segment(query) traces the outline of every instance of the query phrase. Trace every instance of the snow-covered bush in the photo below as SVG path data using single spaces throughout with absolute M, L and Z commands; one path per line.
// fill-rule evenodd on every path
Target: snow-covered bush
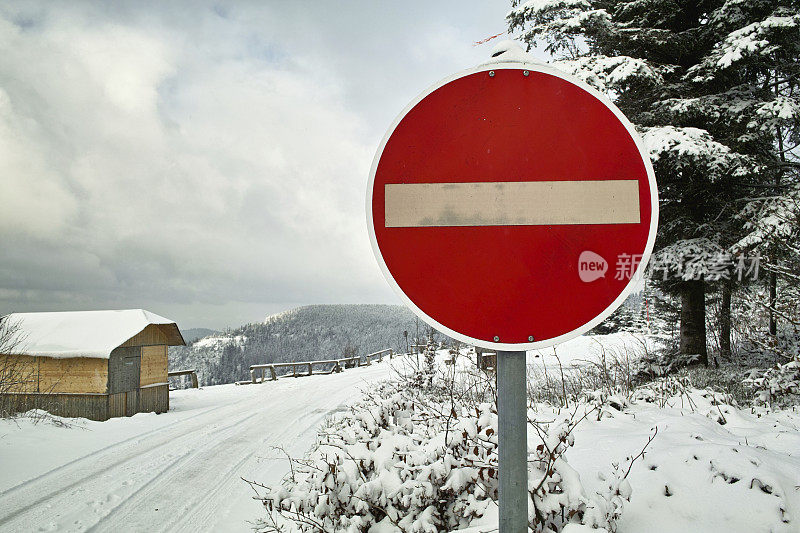
M 631 396 L 631 404 L 654 404 L 661 409 L 668 408 L 677 408 L 699 413 L 721 425 L 728 424 L 728 415 L 738 410 L 738 404 L 732 394 L 709 389 L 699 389 L 692 386 L 690 375 L 678 375 L 660 378 L 637 388 Z
M 641 380 L 647 380 L 666 376 L 677 372 L 693 365 L 697 365 L 701 360 L 700 354 L 681 354 L 675 349 L 668 348 L 661 350 L 647 353 L 636 362 L 636 370 L 637 378 Z
M 409 387 L 419 390 L 429 390 L 434 388 L 434 382 L 437 377 L 441 377 L 442 370 L 437 369 L 436 360 L 436 356 L 438 344 L 429 339 L 423 350 L 414 357 L 403 358 L 398 365 L 393 368 L 396 378 L 404 383 Z M 422 357 L 420 361 L 420 354 Z
M 776 304 L 778 316 L 784 319 L 779 320 L 775 334 L 769 333 L 769 307 L 763 304 L 769 299 L 769 292 L 763 287 L 748 287 L 739 291 L 734 300 L 733 327 L 736 333 L 737 349 L 740 359 L 745 359 L 754 366 L 767 367 L 779 362 L 787 362 L 800 357 L 800 293 L 799 284 L 795 282 L 780 284 L 777 292 L 783 296 Z
M 621 411 L 629 404 L 626 394 L 619 388 L 612 391 L 601 389 L 583 392 L 583 397 L 587 404 L 594 406 L 597 412 L 597 420 L 607 417 L 613 417 L 613 411 Z
M 265 505 L 275 519 L 279 515 L 292 520 L 300 531 L 366 531 L 377 524 L 385 531 L 433 532 L 467 526 L 473 518 L 481 516 L 497 491 L 497 418 L 492 406 L 485 403 L 470 413 L 460 408 L 452 411 L 453 421 L 449 426 L 436 410 L 429 409 L 413 395 L 403 394 L 398 388 L 386 385 L 352 408 L 350 412 L 332 419 L 320 434 L 317 445 L 308 458 L 295 464 L 293 473 L 281 487 L 270 490 L 264 497 Z
M 579 524 L 612 532 L 616 530 L 616 522 L 622 513 L 624 501 L 630 501 L 631 486 L 617 464 L 612 465 L 613 469 L 609 475 L 600 474 L 601 481 L 605 482 L 604 490 L 587 495 L 578 472 L 567 463 L 564 453 L 576 442 L 573 431 L 579 422 L 596 410 L 585 405 L 582 418 L 575 419 L 580 407 L 569 416 L 549 424 L 543 430 L 540 423 L 533 424 L 542 442 L 535 447 L 533 453 L 529 452 L 528 486 L 530 498 L 529 511 L 529 523 L 535 532 L 559 532 L 569 525 Z
M 681 376 L 671 375 L 657 378 L 637 388 L 631 396 L 632 401 L 654 403 L 660 407 L 665 407 L 669 399 L 685 397 L 689 399 L 690 378 L 685 375 Z
M 382 385 L 345 413 L 340 413 L 327 422 L 309 456 L 302 460 L 293 460 L 292 472 L 280 486 L 268 488 L 260 495 L 269 516 L 260 523 L 261 531 L 432 532 L 456 530 L 467 527 L 493 506 L 498 492 L 497 451 L 498 420 L 494 402 L 458 401 L 459 393 L 441 394 L 428 388 L 410 389 L 407 383 L 392 382 Z M 574 443 L 573 429 L 596 408 L 583 402 L 569 413 L 546 423 L 530 421 L 541 442 L 529 450 L 529 522 L 535 532 L 559 532 L 566 524 L 581 524 L 613 531 L 624 501 L 630 498 L 630 487 L 622 474 L 613 470 L 607 478 L 606 491 L 587 495 L 578 473 L 566 462 L 565 453 Z
M 436 366 L 435 362 L 436 356 L 436 347 L 432 341 L 429 341 L 424 352 L 424 365 L 422 371 L 425 378 L 425 384 L 429 387 L 433 385 L 434 378 L 436 374 Z
M 795 359 L 787 363 L 780 364 L 765 370 L 751 370 L 744 382 L 754 391 L 754 402 L 761 405 L 783 407 L 800 403 L 800 359 Z

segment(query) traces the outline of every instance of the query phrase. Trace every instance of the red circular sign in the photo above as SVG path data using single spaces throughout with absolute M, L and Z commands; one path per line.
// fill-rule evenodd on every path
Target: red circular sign
M 481 67 L 455 75 L 422 94 L 400 115 L 384 139 L 373 162 L 367 201 L 368 224 L 375 254 L 388 281 L 419 316 L 448 335 L 482 347 L 511 350 L 538 348 L 555 344 L 588 330 L 614 311 L 631 291 L 652 250 L 657 222 L 657 194 L 652 167 L 634 130 L 619 110 L 590 87 L 546 66 L 500 64 Z

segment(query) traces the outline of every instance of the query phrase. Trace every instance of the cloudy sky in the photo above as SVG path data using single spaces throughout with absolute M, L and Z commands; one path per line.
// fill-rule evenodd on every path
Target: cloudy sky
M 493 43 L 473 47 L 476 41 L 504 31 L 508 0 L 389 2 L 362 1 L 326 2 L 321 1 L 67 3 L 3 2 L 0 11 L 0 312 L 143 307 L 177 320 L 182 327 L 222 327 L 260 320 L 267 314 L 308 303 L 398 302 L 377 268 L 368 242 L 363 205 L 368 171 L 377 145 L 393 119 L 414 96 L 442 77 L 487 60 Z

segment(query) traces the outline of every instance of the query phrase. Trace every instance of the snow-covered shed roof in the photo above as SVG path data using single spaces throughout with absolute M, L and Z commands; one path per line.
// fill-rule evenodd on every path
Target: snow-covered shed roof
M 169 345 L 185 345 L 176 322 L 142 309 L 130 309 L 128 310 L 111 310 L 64 312 L 14 313 L 7 316 L 11 327 L 17 328 L 17 344 L 14 351 L 18 353 L 56 358 L 84 357 L 95 358 L 109 358 L 112 351 L 145 329 L 148 325 L 156 325 L 165 336 Z

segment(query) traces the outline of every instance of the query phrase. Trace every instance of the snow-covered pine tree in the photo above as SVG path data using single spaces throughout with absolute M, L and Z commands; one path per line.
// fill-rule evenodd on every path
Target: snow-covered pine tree
M 681 352 L 696 355 L 707 364 L 705 309 L 709 262 L 728 261 L 729 253 L 743 249 L 740 244 L 748 229 L 764 226 L 742 218 L 743 203 L 766 185 L 773 188 L 779 177 L 797 166 L 785 164 L 792 147 L 782 146 L 790 137 L 788 123 L 797 124 L 796 86 L 797 80 L 797 2 L 724 0 L 696 1 L 620 0 L 513 0 L 508 19 L 510 31 L 519 32 L 528 45 L 544 45 L 561 69 L 569 71 L 608 94 L 638 127 L 650 152 L 659 184 L 661 220 L 654 258 L 655 266 L 669 267 L 673 280 L 661 283 L 664 288 L 681 294 Z M 778 95 L 773 88 L 776 70 L 781 70 Z M 730 290 L 729 283 L 722 283 L 723 290 Z
M 726 1 L 712 12 L 707 24 L 714 32 L 715 46 L 684 76 L 699 89 L 700 97 L 665 107 L 667 119 L 680 122 L 690 120 L 692 115 L 701 117 L 712 135 L 741 154 L 747 154 L 755 167 L 748 180 L 739 179 L 733 185 L 738 187 L 733 196 L 740 201 L 732 211 L 737 215 L 729 221 L 732 231 L 726 233 L 726 252 L 761 257 L 761 269 L 768 272 L 770 333 L 776 334 L 777 279 L 780 272 L 787 278 L 794 272 L 789 265 L 798 266 L 797 246 L 799 203 L 797 146 L 800 105 L 797 94 L 800 51 L 800 3 L 791 1 L 766 1 L 746 2 Z M 730 352 L 730 316 L 732 283 L 722 284 L 722 324 L 728 327 L 721 334 L 721 353 Z M 787 287 L 796 287 L 796 277 Z
M 800 136 L 800 3 L 793 1 L 764 2 L 729 2 L 716 12 L 713 22 L 726 33 L 713 52 L 698 65 L 694 72 L 698 83 L 706 83 L 711 79 L 724 77 L 742 79 L 741 88 L 729 99 L 742 127 L 734 141 L 742 144 L 758 161 L 761 180 L 750 190 L 739 216 L 744 222 L 745 235 L 733 245 L 733 250 L 757 254 L 764 258 L 762 268 L 769 273 L 768 286 L 769 334 L 777 334 L 777 315 L 782 315 L 797 326 L 798 311 L 788 317 L 778 309 L 796 301 L 800 267 L 800 252 L 796 243 L 800 233 L 800 158 L 797 151 Z M 779 277 L 786 289 L 782 300 L 777 292 Z

